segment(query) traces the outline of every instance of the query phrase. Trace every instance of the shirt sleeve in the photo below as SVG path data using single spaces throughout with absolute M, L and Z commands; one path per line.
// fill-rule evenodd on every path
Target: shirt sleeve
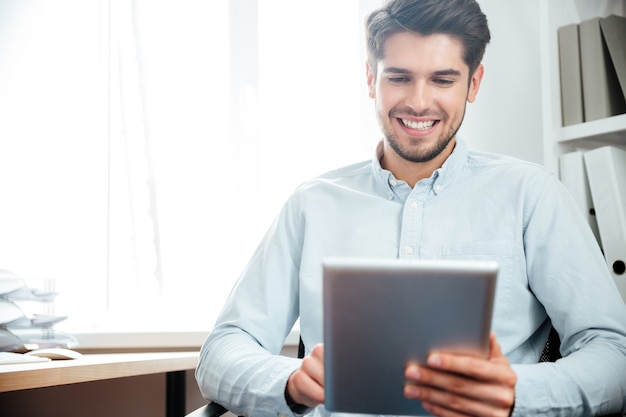
M 300 367 L 300 360 L 278 355 L 298 316 L 298 282 L 301 247 L 301 224 L 295 197 L 291 197 L 266 235 L 229 296 L 214 328 L 201 348 L 199 363 L 196 369 L 196 379 L 204 397 L 217 402 L 238 415 L 253 416 L 274 416 L 278 414 L 293 415 L 285 399 L 284 392 L 288 376 Z
M 563 358 L 554 363 L 542 363 L 513 366 L 518 378 L 514 416 L 538 415 L 557 416 L 576 416 L 599 415 L 622 412 L 626 409 L 626 308 L 592 232 L 575 203 L 564 187 L 555 177 L 551 176 L 537 188 L 537 196 L 527 207 L 524 241 L 530 289 L 542 304 L 561 340 L 560 348 Z

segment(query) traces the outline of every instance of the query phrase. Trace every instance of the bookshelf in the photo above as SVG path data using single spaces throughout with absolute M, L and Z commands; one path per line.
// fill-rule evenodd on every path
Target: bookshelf
M 604 17 L 614 14 L 626 17 L 626 0 L 552 0 L 540 2 L 541 30 L 541 80 L 543 110 L 544 164 L 554 172 L 558 172 L 558 159 L 561 154 L 578 149 L 592 149 L 606 144 L 626 148 L 626 114 L 564 127 L 562 125 L 557 28 L 567 24 L 580 22 L 597 16 Z

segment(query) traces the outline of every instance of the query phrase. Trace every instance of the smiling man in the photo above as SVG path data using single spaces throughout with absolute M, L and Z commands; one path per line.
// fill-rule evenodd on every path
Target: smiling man
M 463 44 L 448 34 L 433 34 L 425 36 L 410 32 L 394 33 L 384 42 L 385 58 L 367 64 L 367 79 L 370 97 L 375 98 L 378 120 L 384 135 L 384 146 L 381 165 L 395 174 L 412 186 L 418 181 L 431 175 L 434 170 L 440 167 L 454 149 L 456 134 L 462 122 L 465 111 L 465 104 L 475 100 L 483 74 L 483 68 L 480 64 L 470 76 L 469 67 L 463 60 Z
M 406 364 L 404 397 L 421 402 L 426 410 L 437 416 L 591 416 L 626 411 L 626 310 L 593 235 L 570 195 L 554 174 L 540 166 L 506 156 L 470 150 L 456 134 L 464 118 L 466 104 L 476 99 L 484 73 L 481 61 L 490 36 L 486 18 L 474 0 L 391 0 L 367 17 L 367 83 L 383 135 L 372 160 L 338 169 L 302 184 L 287 201 L 234 288 L 202 350 L 196 376 L 203 395 L 238 414 L 268 416 L 309 413 L 328 415 L 324 402 L 324 354 L 322 320 L 322 259 L 341 256 L 367 258 L 492 260 L 500 264 L 488 359 L 434 352 L 425 365 Z M 303 360 L 278 355 L 283 343 L 298 318 L 307 355 Z M 563 358 L 555 363 L 538 363 L 551 327 L 559 333 Z

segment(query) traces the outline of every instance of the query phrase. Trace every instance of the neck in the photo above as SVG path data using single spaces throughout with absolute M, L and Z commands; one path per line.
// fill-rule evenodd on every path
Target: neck
M 393 150 L 385 141 L 383 145 L 383 154 L 380 160 L 381 167 L 390 171 L 396 179 L 404 181 L 412 188 L 421 180 L 430 177 L 436 169 L 440 168 L 453 151 L 456 142 L 453 138 L 443 151 L 431 160 L 423 162 L 414 162 L 404 159 Z

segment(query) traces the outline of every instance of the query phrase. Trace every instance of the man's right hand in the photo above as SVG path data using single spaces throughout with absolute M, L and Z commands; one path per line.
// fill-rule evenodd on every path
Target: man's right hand
M 324 355 L 323 344 L 318 344 L 312 348 L 311 354 L 303 358 L 300 369 L 291 374 L 287 383 L 287 393 L 295 403 L 309 407 L 313 407 L 324 403 Z

